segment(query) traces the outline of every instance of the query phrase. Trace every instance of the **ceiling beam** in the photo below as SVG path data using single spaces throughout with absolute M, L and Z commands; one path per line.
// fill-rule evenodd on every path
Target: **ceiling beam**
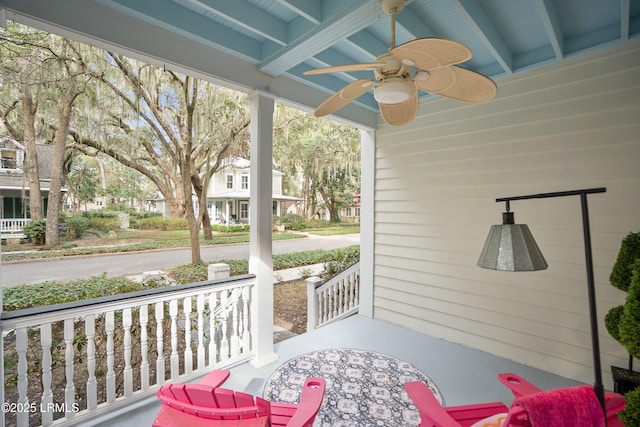
M 248 31 L 259 35 L 283 46 L 287 44 L 287 27 L 286 23 L 266 12 L 249 4 L 244 0 L 233 0 L 232 2 L 227 0 L 189 0 L 189 2 L 198 5 L 205 10 L 230 21 Z
M 164 28 L 168 28 L 185 37 L 230 53 L 239 53 L 244 59 L 249 60 L 253 63 L 258 63 L 262 57 L 263 51 L 263 46 L 261 42 L 191 10 L 172 1 L 140 0 L 133 2 L 126 0 L 95 0 L 95 2 L 87 2 L 87 6 L 92 3 L 96 3 L 126 15 L 132 16 L 138 20 Z M 51 8 L 57 7 L 61 10 L 70 10 L 65 8 L 66 4 L 73 4 L 78 0 L 60 0 L 55 4 L 46 4 Z M 90 12 L 81 9 L 70 14 L 78 19 L 85 19 Z M 145 37 L 145 34 L 139 32 L 131 37 Z
M 381 54 L 385 52 L 389 49 L 389 41 L 383 42 L 378 39 L 374 34 L 367 30 L 363 30 L 349 37 L 346 41 L 356 49 L 357 49 L 363 53 L 370 56 L 372 61 L 376 59 Z
M 457 7 L 471 28 L 473 28 L 488 50 L 493 54 L 497 61 L 507 73 L 512 73 L 514 67 L 513 62 L 513 55 L 508 48 L 492 23 L 477 0 L 451 0 L 452 4 Z
M 308 32 L 266 59 L 259 66 L 260 70 L 271 75 L 278 75 L 284 73 L 287 69 L 328 48 L 338 41 L 351 35 L 366 27 L 379 18 L 383 13 L 377 1 L 363 0 L 340 2 L 342 9 L 334 11 L 331 16 L 318 25 L 313 32 Z
M 562 59 L 564 56 L 564 36 L 560 24 L 558 15 L 554 3 L 550 0 L 535 0 L 542 21 L 551 44 L 554 52 L 557 59 Z
M 620 29 L 621 33 L 620 37 L 622 42 L 628 41 L 629 37 L 630 25 L 630 0 L 621 0 L 620 5 L 621 14 L 620 19 L 620 24 L 621 22 Z
M 275 0 L 280 4 L 286 7 L 316 25 L 320 24 L 322 21 L 322 5 L 320 0 Z

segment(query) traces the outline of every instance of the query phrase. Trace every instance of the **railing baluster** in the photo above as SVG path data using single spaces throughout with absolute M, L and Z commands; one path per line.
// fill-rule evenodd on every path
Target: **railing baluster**
M 199 293 L 197 297 L 196 303 L 197 315 L 197 332 L 198 336 L 197 357 L 197 369 L 203 369 L 205 366 L 205 359 L 204 336 L 204 314 L 205 298 L 203 293 Z
M 355 278 L 354 274 L 352 274 L 348 276 L 349 291 L 348 296 L 349 294 L 349 303 L 348 307 L 350 311 L 352 309 L 354 308 L 355 300 L 355 296 L 354 292 L 355 290 L 354 278 Z
M 51 355 L 52 337 L 52 332 L 51 323 L 46 323 L 41 325 L 40 326 L 40 337 L 42 352 L 42 357 L 41 361 L 42 365 L 42 382 L 43 390 L 41 398 L 42 412 L 42 425 L 47 426 L 51 425 L 53 421 L 53 411 L 48 409 L 53 405 L 53 395 L 51 387 L 52 379 L 52 359 Z
M 75 413 L 73 409 L 75 405 L 75 399 L 74 370 L 74 346 L 73 348 L 75 334 L 74 325 L 74 319 L 64 319 L 65 361 L 65 375 L 66 379 L 65 394 L 65 417 L 72 417 Z
M 231 330 L 232 333 L 230 339 L 230 352 L 232 356 L 239 355 L 239 327 L 238 323 L 239 319 L 238 315 L 239 293 L 237 288 L 231 292 L 232 317 Z
M 164 339 L 163 334 L 164 306 L 164 302 L 158 302 L 155 306 L 156 334 L 157 348 L 156 371 L 156 384 L 160 385 L 164 383 L 166 379 L 164 355 Z
M 228 312 L 227 308 L 228 296 L 228 290 L 223 290 L 220 295 L 221 309 L 221 330 L 222 334 L 220 346 L 220 359 L 223 361 L 229 359 L 229 344 L 227 336 L 228 320 Z
M 338 314 L 342 314 L 345 310 L 344 297 L 345 297 L 344 292 L 345 281 L 343 280 L 342 280 L 337 282 L 338 290 Z
M 141 390 L 144 391 L 149 388 L 149 373 L 148 350 L 148 304 L 142 304 L 139 309 L 140 331 L 140 343 L 141 359 L 140 368 Z
M 177 324 L 178 308 L 178 299 L 172 299 L 169 304 L 169 312 L 171 324 L 171 330 L 170 328 L 171 337 L 170 372 L 171 378 L 172 380 L 177 378 L 179 374 L 179 365 L 178 342 Z
M 217 363 L 217 351 L 216 328 L 216 320 L 215 311 L 217 304 L 217 298 L 218 292 L 211 292 L 209 296 L 209 347 L 209 356 L 208 365 L 211 366 Z
M 18 398 L 17 402 L 19 409 L 17 413 L 17 426 L 20 427 L 29 425 L 29 408 L 27 392 L 28 387 L 27 366 L 27 360 L 26 356 L 28 343 L 28 337 L 27 328 L 21 328 L 16 330 L 15 337 L 16 335 L 16 352 L 18 357 L 17 372 L 17 378 Z
M 87 347 L 86 351 L 87 355 L 87 371 L 88 375 L 86 387 L 87 401 L 87 409 L 94 409 L 97 405 L 97 381 L 95 376 L 96 360 L 95 355 L 96 351 L 95 344 L 95 315 L 91 314 L 85 317 L 85 332 L 87 340 Z
M 184 320 L 185 340 L 184 363 L 185 373 L 188 374 L 193 371 L 193 355 L 191 345 L 191 322 L 192 300 L 191 296 L 186 296 L 183 301 L 183 311 L 185 319 Z
M 124 333 L 124 347 L 123 352 L 125 365 L 123 374 L 124 378 L 124 396 L 130 396 L 133 392 L 133 372 L 131 364 L 132 346 L 131 328 L 132 326 L 132 313 L 131 308 L 123 308 L 122 318 Z
M 244 326 L 243 335 L 243 353 L 250 351 L 251 343 L 251 337 L 249 325 L 249 302 L 250 298 L 251 290 L 249 286 L 244 286 L 242 289 L 243 311 L 243 328 Z
M 328 319 L 328 314 L 327 316 L 329 305 L 328 297 L 327 292 L 327 290 L 326 290 L 322 292 L 323 307 L 322 308 L 322 323 L 326 322 Z
M 106 399 L 108 403 L 114 402 L 116 395 L 116 389 L 114 365 L 114 335 L 115 325 L 114 312 L 110 311 L 105 314 L 105 329 L 107 337 L 107 343 L 106 347 L 107 351 L 107 363 L 106 386 L 106 392 L 107 394 Z
M 354 294 L 353 301 L 354 308 L 360 306 L 360 274 L 356 275 L 356 273 L 352 273 L 354 274 L 353 283 L 353 292 Z
M 339 313 L 338 312 L 338 303 L 339 293 L 338 283 L 337 283 L 333 285 L 332 296 L 332 312 L 334 317 L 337 317 Z

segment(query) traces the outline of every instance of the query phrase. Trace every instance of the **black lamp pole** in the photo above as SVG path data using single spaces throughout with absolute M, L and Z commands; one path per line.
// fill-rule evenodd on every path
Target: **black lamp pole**
M 591 238 L 587 198 L 587 194 L 601 193 L 606 192 L 606 188 L 593 188 L 588 189 L 536 194 L 523 196 L 509 197 L 496 199 L 496 202 L 509 202 L 515 200 L 572 196 L 580 195 L 581 201 L 586 264 L 589 306 L 593 356 L 595 380 L 594 387 L 595 392 L 600 403 L 606 420 L 606 413 L 604 391 L 602 380 L 599 341 L 597 319 L 596 299 L 593 266 Z

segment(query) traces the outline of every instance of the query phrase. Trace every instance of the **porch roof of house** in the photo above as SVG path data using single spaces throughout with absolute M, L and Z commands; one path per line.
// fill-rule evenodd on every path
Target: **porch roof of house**
M 209 199 L 218 199 L 241 200 L 248 200 L 250 197 L 250 193 L 247 189 L 246 191 L 222 192 L 218 193 L 208 196 Z M 272 194 L 272 199 L 275 201 L 301 201 L 305 199 L 297 197 L 278 194 Z
M 39 0 L 1 0 L 0 8 L 7 8 L 0 16 L 136 57 L 161 66 L 171 67 L 246 92 L 256 91 L 306 110 L 314 109 L 329 96 L 359 78 L 371 78 L 370 72 L 305 75 L 304 72 L 314 68 L 375 61 L 390 46 L 391 22 L 382 10 L 380 0 L 335 1 L 257 0 L 228 3 L 196 0 L 158 0 L 151 2 L 131 2 L 120 0 L 67 0 L 63 2 L 43 2 Z M 396 34 L 397 44 L 424 37 L 441 37 L 468 45 L 474 56 L 462 66 L 485 74 L 499 82 L 502 77 L 539 67 L 545 67 L 583 53 L 627 42 L 640 34 L 640 2 L 626 0 L 585 2 L 581 0 L 455 1 L 409 0 L 397 19 Z M 378 106 L 370 90 L 334 115 L 364 128 L 377 128 Z M 421 100 L 434 96 L 421 91 Z

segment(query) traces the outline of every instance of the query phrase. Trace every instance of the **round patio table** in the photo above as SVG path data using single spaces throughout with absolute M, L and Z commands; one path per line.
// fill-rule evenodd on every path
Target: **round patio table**
M 416 426 L 420 423 L 419 413 L 404 389 L 404 383 L 411 381 L 423 381 L 429 388 L 440 402 L 444 404 L 440 391 L 430 378 L 411 364 L 388 355 L 369 351 L 354 349 L 328 349 L 307 353 L 286 361 L 275 370 L 266 382 L 263 394 L 264 398 L 271 401 L 297 403 L 302 385 L 307 377 L 323 377 L 326 381 L 325 398 L 313 425 L 317 427 Z

